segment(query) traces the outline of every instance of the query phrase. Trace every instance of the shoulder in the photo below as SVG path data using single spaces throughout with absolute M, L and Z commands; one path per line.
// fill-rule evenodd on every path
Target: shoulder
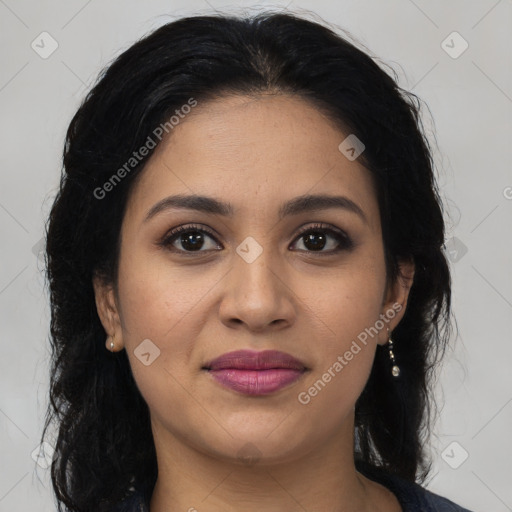
M 365 476 L 375 481 L 388 488 L 397 498 L 404 512 L 471 512 L 471 511 L 458 505 L 446 498 L 440 496 L 424 488 L 418 484 L 404 479 L 386 472 L 372 469 L 364 472 Z
M 472 512 L 458 505 L 446 498 L 429 491 L 415 483 L 409 482 L 404 480 L 401 484 L 402 499 L 408 504 L 403 506 L 409 507 L 404 509 L 404 512 Z

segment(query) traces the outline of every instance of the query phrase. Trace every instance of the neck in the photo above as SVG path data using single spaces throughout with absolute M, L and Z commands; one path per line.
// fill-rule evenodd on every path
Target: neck
M 305 510 L 329 510 L 339 512 L 361 512 L 369 510 L 400 510 L 400 508 L 382 508 L 382 503 L 397 504 L 396 499 L 380 486 L 366 479 L 356 471 L 353 458 L 353 417 L 335 438 L 325 440 L 322 445 L 307 449 L 298 457 L 273 461 L 263 457 L 251 464 L 212 456 L 192 447 L 183 440 L 178 439 L 154 423 L 153 430 L 158 462 L 158 477 L 151 500 L 150 512 L 188 511 L 193 512 L 237 512 L 243 507 L 244 512 L 276 511 L 301 512 Z M 380 507 L 372 507 L 378 498 Z

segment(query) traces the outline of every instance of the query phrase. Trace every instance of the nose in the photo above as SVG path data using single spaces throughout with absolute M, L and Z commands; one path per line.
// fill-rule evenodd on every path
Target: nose
M 295 295 L 282 270 L 271 259 L 269 251 L 265 251 L 254 261 L 249 263 L 237 255 L 231 269 L 224 281 L 225 288 L 219 310 L 221 320 L 227 327 L 236 328 L 242 326 L 253 332 L 261 332 L 269 329 L 274 331 L 289 327 L 294 323 L 296 314 L 294 303 Z

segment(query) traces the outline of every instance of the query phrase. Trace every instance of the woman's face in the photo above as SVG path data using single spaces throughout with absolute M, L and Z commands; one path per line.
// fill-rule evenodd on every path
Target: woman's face
M 199 105 L 177 125 L 157 149 L 133 188 L 122 225 L 117 295 L 96 285 L 99 312 L 108 333 L 115 333 L 116 348 L 126 348 L 134 377 L 149 408 L 157 443 L 182 444 L 218 458 L 240 460 L 246 455 L 268 462 L 284 461 L 304 455 L 350 431 L 354 405 L 368 379 L 377 343 L 386 343 L 388 326 L 392 331 L 404 312 L 407 289 L 399 285 L 387 287 L 379 209 L 369 172 L 355 159 L 349 159 L 338 147 L 347 136 L 304 100 L 282 95 L 253 98 L 234 96 Z M 276 350 L 291 355 L 302 363 L 306 370 L 275 369 L 264 376 L 266 370 L 234 369 L 214 372 L 206 369 L 208 362 L 228 352 L 244 349 L 254 351 Z M 206 206 L 212 211 L 181 207 L 165 199 L 173 196 L 209 198 L 194 204 Z M 329 205 L 323 200 L 299 201 L 302 196 L 340 197 Z M 212 200 L 230 207 L 230 212 L 213 211 Z M 173 237 L 169 233 L 178 226 L 188 230 Z M 114 315 L 106 314 L 108 301 L 113 305 Z

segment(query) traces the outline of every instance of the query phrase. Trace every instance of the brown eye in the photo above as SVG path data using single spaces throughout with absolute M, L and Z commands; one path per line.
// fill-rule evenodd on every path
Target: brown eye
M 353 248 L 353 243 L 347 234 L 340 230 L 329 227 L 320 224 L 313 226 L 307 227 L 301 231 L 296 239 L 298 241 L 302 241 L 303 249 L 299 248 L 300 251 L 314 252 L 330 254 L 336 253 L 342 250 L 347 250 Z
M 174 252 L 188 253 L 199 252 L 205 252 L 212 249 L 220 248 L 213 235 L 213 234 L 204 228 L 188 225 L 190 226 L 181 226 L 170 231 L 161 242 L 162 245 Z M 203 250 L 208 239 L 213 240 L 215 243 L 210 247 L 205 250 Z

